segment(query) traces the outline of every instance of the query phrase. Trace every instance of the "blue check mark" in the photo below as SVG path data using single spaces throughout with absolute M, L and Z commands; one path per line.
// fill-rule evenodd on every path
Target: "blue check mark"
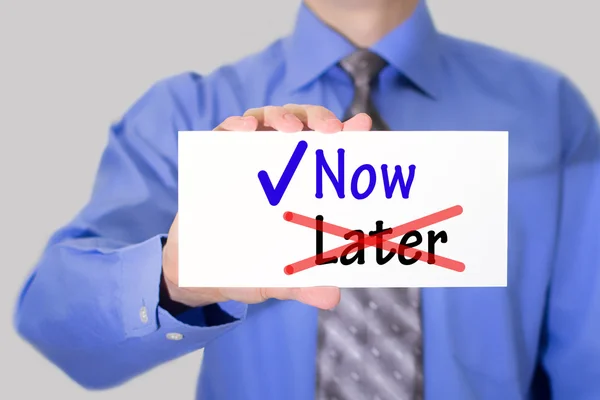
M 272 206 L 276 206 L 281 200 L 296 170 L 306 151 L 308 146 L 305 141 L 299 141 L 288 162 L 279 181 L 274 187 L 266 171 L 262 170 L 258 173 L 258 177 L 267 198 L 269 202 Z

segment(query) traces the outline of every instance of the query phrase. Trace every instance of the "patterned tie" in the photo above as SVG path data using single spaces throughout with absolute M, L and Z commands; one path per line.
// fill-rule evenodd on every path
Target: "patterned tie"
M 423 400 L 421 329 L 419 288 L 348 288 L 342 290 L 341 302 L 334 310 L 320 311 L 319 320 L 317 366 L 317 400 Z M 364 112 L 370 115 L 373 120 L 373 130 L 390 130 L 372 104 L 370 93 L 371 83 L 386 64 L 385 60 L 368 50 L 359 50 L 340 62 L 340 66 L 347 72 L 354 82 L 355 96 L 345 118 Z

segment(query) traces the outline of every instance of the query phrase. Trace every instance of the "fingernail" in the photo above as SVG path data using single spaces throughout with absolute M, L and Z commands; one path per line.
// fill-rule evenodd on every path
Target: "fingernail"
M 290 113 L 287 113 L 283 115 L 283 118 L 290 122 L 297 122 L 298 120 L 298 119 L 295 115 Z

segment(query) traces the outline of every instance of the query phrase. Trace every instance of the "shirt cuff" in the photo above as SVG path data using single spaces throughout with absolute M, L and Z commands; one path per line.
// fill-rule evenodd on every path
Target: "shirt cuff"
M 184 312 L 175 317 L 159 306 L 159 298 L 162 270 L 162 255 L 163 241 L 167 235 L 157 235 L 141 243 L 124 248 L 120 251 L 121 271 L 120 294 L 122 323 L 124 327 L 126 337 L 139 337 L 147 335 L 160 329 L 168 329 L 183 335 L 207 339 L 206 334 L 211 333 L 216 335 L 229 330 L 245 319 L 247 310 L 247 304 L 234 301 L 229 301 L 191 309 Z

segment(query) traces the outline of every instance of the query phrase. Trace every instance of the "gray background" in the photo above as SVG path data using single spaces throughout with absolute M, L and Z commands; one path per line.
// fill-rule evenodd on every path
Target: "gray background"
M 2 282 L 0 294 L 0 397 L 15 399 L 35 399 L 55 395 L 68 399 L 99 399 L 164 398 L 175 395 L 179 399 L 192 399 L 202 353 L 192 354 L 156 369 L 119 388 L 101 392 L 88 392 L 80 388 L 14 334 L 11 321 L 13 307 L 19 288 L 52 231 L 65 222 L 87 201 L 101 152 L 106 142 L 108 124 L 117 118 L 157 79 L 188 70 L 205 73 L 222 64 L 259 50 L 276 38 L 291 31 L 299 0 L 190 0 L 150 1 L 0 0 L 0 120 L 1 227 L 0 231 Z M 598 4 L 590 0 L 429 0 L 429 6 L 440 30 L 514 51 L 550 65 L 569 75 L 582 90 L 596 110 L 600 110 L 600 57 L 596 54 L 600 28 L 597 22 Z

